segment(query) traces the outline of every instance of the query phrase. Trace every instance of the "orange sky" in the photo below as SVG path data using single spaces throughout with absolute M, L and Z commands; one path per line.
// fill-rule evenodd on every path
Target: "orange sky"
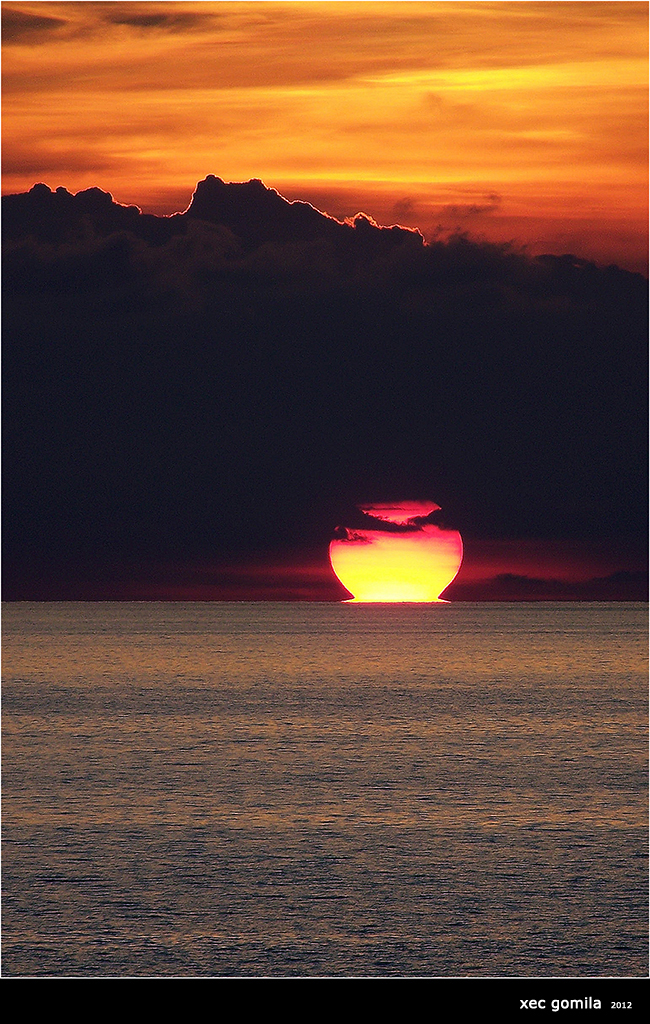
M 495 240 L 516 239 L 536 251 L 568 252 L 637 269 L 647 264 L 647 3 L 568 2 L 372 2 L 280 3 L 272 2 L 162 3 L 11 2 L 3 4 L 3 192 L 25 191 L 37 180 L 76 191 L 95 184 L 150 212 L 170 212 L 187 207 L 195 182 L 210 172 L 230 181 L 257 177 L 291 199 L 304 198 L 339 218 L 362 209 L 379 221 L 420 227 L 429 238 L 456 228 Z

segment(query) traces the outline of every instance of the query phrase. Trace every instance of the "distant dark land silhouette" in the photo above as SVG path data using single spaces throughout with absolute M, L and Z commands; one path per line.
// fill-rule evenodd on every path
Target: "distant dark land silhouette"
M 144 214 L 96 187 L 76 194 L 43 185 L 3 198 L 4 478 L 4 597 L 8 599 L 205 596 L 340 598 L 340 588 L 327 574 L 327 546 L 333 529 L 361 501 L 432 497 L 464 537 L 576 541 L 608 554 L 623 541 L 635 564 L 605 569 L 594 557 L 592 579 L 557 579 L 536 565 L 476 582 L 467 564 L 446 595 L 457 600 L 635 600 L 645 597 L 644 553 L 647 535 L 647 282 L 639 275 L 560 254 L 533 258 L 508 244 L 496 245 L 461 235 L 428 244 L 415 229 L 379 226 L 362 214 L 344 224 L 302 202 L 291 203 L 258 180 L 228 184 L 211 175 L 199 183 L 186 211 L 167 218 Z M 225 582 L 227 565 L 278 564 L 288 556 L 324 570 L 317 581 L 270 586 Z M 206 586 L 203 568 L 215 566 Z

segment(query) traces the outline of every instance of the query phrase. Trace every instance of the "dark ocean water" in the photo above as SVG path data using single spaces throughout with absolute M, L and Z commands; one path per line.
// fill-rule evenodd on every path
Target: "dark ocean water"
M 6 603 L 3 624 L 3 975 L 79 976 L 324 975 L 637 977 L 647 974 L 647 605 L 638 604 L 451 604 L 447 605 Z

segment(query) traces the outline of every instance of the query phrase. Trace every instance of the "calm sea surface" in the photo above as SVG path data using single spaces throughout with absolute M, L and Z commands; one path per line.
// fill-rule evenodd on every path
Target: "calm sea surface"
M 3 974 L 8 975 L 170 975 L 639 976 L 647 972 L 647 605 L 637 604 L 481 604 L 395 605 L 232 603 L 16 603 L 3 606 Z

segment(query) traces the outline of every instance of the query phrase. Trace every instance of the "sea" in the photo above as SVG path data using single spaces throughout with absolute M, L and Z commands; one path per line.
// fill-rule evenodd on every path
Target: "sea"
M 648 975 L 648 725 L 647 605 L 636 603 L 339 604 L 335 603 L 18 603 L 3 605 L 2 776 L 2 972 L 4 977 L 527 978 L 639 978 Z

